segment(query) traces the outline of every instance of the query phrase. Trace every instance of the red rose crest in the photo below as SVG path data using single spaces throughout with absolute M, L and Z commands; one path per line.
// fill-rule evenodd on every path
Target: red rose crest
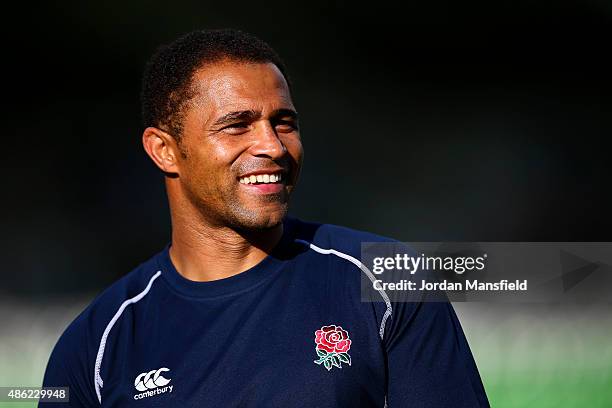
M 320 329 L 315 331 L 315 340 L 316 346 L 315 351 L 320 359 L 313 361 L 319 365 L 323 365 L 328 371 L 334 367 L 342 368 L 342 362 L 351 365 L 351 359 L 348 353 L 351 346 L 351 341 L 349 337 L 348 332 L 339 326 L 333 325 L 324 326 Z

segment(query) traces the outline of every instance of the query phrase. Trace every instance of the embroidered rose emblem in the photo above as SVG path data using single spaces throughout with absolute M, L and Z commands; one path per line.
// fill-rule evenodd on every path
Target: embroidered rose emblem
M 329 371 L 334 367 L 342 368 L 341 362 L 351 365 L 351 359 L 348 353 L 351 346 L 351 341 L 349 337 L 348 332 L 339 326 L 333 325 L 324 326 L 320 329 L 315 331 L 315 341 L 316 345 L 315 350 L 320 359 L 313 361 L 317 364 L 322 365 Z

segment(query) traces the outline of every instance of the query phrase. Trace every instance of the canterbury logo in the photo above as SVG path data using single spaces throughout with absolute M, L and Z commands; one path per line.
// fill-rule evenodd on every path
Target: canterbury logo
M 160 373 L 171 371 L 167 368 L 163 367 L 162 368 L 139 374 L 135 380 L 134 385 L 137 390 L 142 392 L 160 387 L 166 386 L 171 380 L 163 377 Z

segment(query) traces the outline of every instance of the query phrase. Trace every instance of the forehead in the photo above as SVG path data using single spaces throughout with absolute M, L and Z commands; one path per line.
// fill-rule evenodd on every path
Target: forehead
M 293 108 L 289 89 L 286 80 L 280 71 L 273 63 L 218 62 L 201 68 L 194 73 L 192 85 L 196 95 L 194 99 L 198 107 L 206 111 L 211 115 L 221 114 L 238 110 L 251 110 L 264 111 L 286 108 Z

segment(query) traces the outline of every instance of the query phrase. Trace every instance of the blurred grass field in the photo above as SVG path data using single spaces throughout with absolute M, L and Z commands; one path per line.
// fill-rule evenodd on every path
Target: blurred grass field
M 492 407 L 513 408 L 517 407 L 596 408 L 612 407 L 612 312 L 612 305 L 487 304 L 483 303 L 464 303 L 455 305 L 479 368 Z
M 476 360 L 492 407 L 503 408 L 535 407 L 540 408 L 612 408 L 612 305 L 566 305 L 455 303 L 455 308 L 459 316 Z M 66 326 L 84 307 L 89 299 L 58 299 L 37 303 L 18 301 L 0 301 L 0 317 L 2 324 L 0 335 L 0 386 L 40 386 L 49 354 L 58 337 Z M 34 403 L 0 403 L 0 407 L 14 408 L 23 407 L 36 407 Z

